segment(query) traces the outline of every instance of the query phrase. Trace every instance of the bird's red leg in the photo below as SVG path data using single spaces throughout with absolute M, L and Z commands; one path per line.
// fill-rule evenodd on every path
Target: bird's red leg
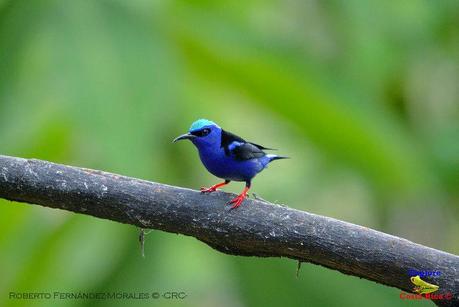
M 242 192 L 241 194 L 240 194 L 235 198 L 228 203 L 228 204 L 232 204 L 234 205 L 230 208 L 233 209 L 239 207 L 244 200 L 247 196 L 247 192 L 249 191 L 250 187 L 250 185 L 246 185 L 246 186 Z
M 222 186 L 226 185 L 231 181 L 226 180 L 225 182 L 219 183 L 214 185 L 209 188 L 203 187 L 200 188 L 201 193 L 210 193 L 216 191 L 217 189 L 218 188 Z

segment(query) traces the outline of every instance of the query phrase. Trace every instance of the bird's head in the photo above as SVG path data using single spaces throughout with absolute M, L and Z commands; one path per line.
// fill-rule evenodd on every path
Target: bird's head
M 221 139 L 221 128 L 215 123 L 209 120 L 205 119 L 200 119 L 192 123 L 188 133 L 182 135 L 174 139 L 173 142 L 186 139 L 190 140 L 198 149 L 204 147 L 211 146 L 220 145 Z

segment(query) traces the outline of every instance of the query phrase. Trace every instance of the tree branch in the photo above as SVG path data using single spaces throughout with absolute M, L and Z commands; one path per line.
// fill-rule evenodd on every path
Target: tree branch
M 361 226 L 257 200 L 247 200 L 239 209 L 231 210 L 224 204 L 232 198 L 231 194 L 221 192 L 205 195 L 193 190 L 160 184 L 99 171 L 56 164 L 44 161 L 0 156 L 0 198 L 62 209 L 128 224 L 192 236 L 221 252 L 234 255 L 269 257 L 286 257 L 304 262 L 309 262 L 411 292 L 413 287 L 409 279 L 408 270 L 439 270 L 442 274 L 434 279 L 424 279 L 440 286 L 436 294 L 453 293 L 452 300 L 434 301 L 438 306 L 459 306 L 459 257 Z

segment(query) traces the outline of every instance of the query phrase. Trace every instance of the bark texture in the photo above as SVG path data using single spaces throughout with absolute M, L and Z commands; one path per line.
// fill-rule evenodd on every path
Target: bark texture
M 459 257 L 455 255 L 414 243 L 407 240 L 357 225 L 257 200 L 247 200 L 237 209 L 231 210 L 225 204 L 235 195 L 221 192 L 205 195 L 193 190 L 151 182 L 99 171 L 62 165 L 39 160 L 0 156 L 0 198 L 61 209 L 137 226 L 192 236 L 221 252 L 234 255 L 268 257 L 286 257 L 303 262 L 309 262 L 410 292 L 413 288 L 408 276 L 408 269 L 441 271 L 441 276 L 434 279 L 423 278 L 440 286 L 436 294 L 452 293 L 453 299 L 433 301 L 440 306 L 459 306 Z

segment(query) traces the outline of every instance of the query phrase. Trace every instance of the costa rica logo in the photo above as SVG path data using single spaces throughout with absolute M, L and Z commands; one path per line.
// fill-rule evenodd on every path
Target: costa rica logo
M 408 269 L 408 275 L 412 284 L 414 285 L 413 289 L 413 293 L 407 293 L 402 291 L 400 294 L 400 299 L 405 300 L 451 300 L 453 296 L 451 292 L 443 293 L 433 293 L 439 290 L 439 286 L 428 282 L 421 278 L 428 277 L 435 278 L 441 276 L 441 271 L 420 271 L 412 269 Z

